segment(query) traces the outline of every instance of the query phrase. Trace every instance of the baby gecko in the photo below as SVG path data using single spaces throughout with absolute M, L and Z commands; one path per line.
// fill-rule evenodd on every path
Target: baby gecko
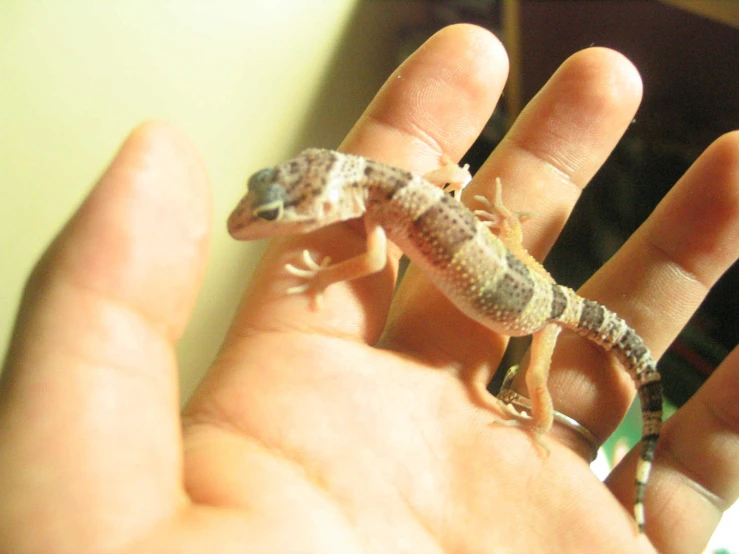
M 286 271 L 306 281 L 286 291 L 290 293 L 311 292 L 318 301 L 322 291 L 332 284 L 365 276 L 383 269 L 387 260 L 387 238 L 395 243 L 465 315 L 491 329 L 508 336 L 532 335 L 531 355 L 525 379 L 531 401 L 530 416 L 489 394 L 482 376 L 471 377 L 466 385 L 497 414 L 500 409 L 533 432 L 537 438 L 551 429 L 554 411 L 546 383 L 555 343 L 561 328 L 568 328 L 613 353 L 634 380 L 640 397 L 643 423 L 641 455 L 636 469 L 634 515 L 640 533 L 645 530 L 644 495 L 662 422 L 662 387 L 655 360 L 637 332 L 605 306 L 577 295 L 572 289 L 556 284 L 543 267 L 523 248 L 519 218 L 502 205 L 499 182 L 494 201 L 475 196 L 486 208 L 473 212 L 438 186 L 452 182 L 460 192 L 471 178 L 467 170 L 450 163 L 423 176 L 366 158 L 322 149 L 308 149 L 290 161 L 255 173 L 248 181 L 247 192 L 228 219 L 228 230 L 235 239 L 250 240 L 311 231 L 336 222 L 362 217 L 366 232 L 367 252 L 334 264 L 327 258 L 317 263 L 306 249 L 303 253 L 304 268 L 287 263 Z

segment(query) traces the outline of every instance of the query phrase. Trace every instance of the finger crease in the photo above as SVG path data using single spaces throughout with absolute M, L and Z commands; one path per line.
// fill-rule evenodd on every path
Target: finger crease
M 686 281 L 692 282 L 701 285 L 704 290 L 700 292 L 706 293 L 712 285 L 712 283 L 707 283 L 695 272 L 687 268 L 686 264 L 680 262 L 676 256 L 649 236 L 645 236 L 644 241 L 645 245 L 661 257 L 671 265 L 680 278 Z M 638 236 L 639 230 L 636 236 Z
M 409 130 L 393 125 L 374 115 L 365 115 L 364 118 L 381 127 L 389 130 L 393 133 L 399 133 L 402 137 L 407 137 L 415 142 L 419 142 L 427 148 L 438 158 L 446 151 L 437 140 L 432 135 L 415 125 L 411 125 L 412 128 Z
M 663 441 L 660 447 L 665 449 L 659 454 L 669 460 L 669 464 L 677 474 L 683 477 L 687 482 L 690 488 L 694 490 L 698 495 L 708 501 L 710 505 L 723 512 L 730 507 L 732 503 L 720 495 L 712 491 L 701 482 L 703 481 L 698 473 L 693 470 L 693 464 L 686 463 L 680 455 L 671 448 L 668 441 Z
M 250 432 L 237 422 L 211 398 L 208 410 L 200 410 L 196 414 L 182 415 L 183 428 L 193 429 L 198 426 L 205 427 L 210 426 L 230 435 L 235 436 L 279 460 L 289 467 L 297 474 L 304 476 L 309 483 L 315 488 L 316 492 L 334 505 L 348 524 L 355 523 L 349 515 L 336 496 L 332 493 L 323 479 L 304 464 L 300 463 L 296 457 L 291 455 L 285 450 L 270 444 L 265 440 Z
M 516 137 L 506 135 L 502 142 L 508 142 L 512 146 L 503 146 L 502 149 L 507 151 L 509 149 L 518 151 L 518 153 L 528 156 L 542 163 L 544 167 L 549 169 L 552 174 L 564 184 L 568 184 L 574 187 L 577 195 L 582 194 L 582 187 L 572 179 L 573 168 L 565 166 L 557 157 L 545 155 L 541 152 L 525 145 L 527 144 Z M 514 156 L 509 153 L 508 157 L 513 158 Z M 520 162 L 519 165 L 524 165 Z

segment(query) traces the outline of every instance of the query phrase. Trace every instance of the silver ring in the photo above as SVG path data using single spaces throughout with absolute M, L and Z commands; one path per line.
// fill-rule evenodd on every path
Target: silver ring
M 531 402 L 529 398 L 511 389 L 512 382 L 518 370 L 518 366 L 512 366 L 507 372 L 497 398 L 505 404 L 511 405 L 518 410 L 524 410 L 530 414 L 531 412 Z M 596 458 L 600 445 L 598 440 L 592 432 L 573 418 L 555 410 L 553 412 L 554 420 L 561 425 L 573 431 L 583 439 L 587 443 L 590 448 L 591 454 L 591 462 Z

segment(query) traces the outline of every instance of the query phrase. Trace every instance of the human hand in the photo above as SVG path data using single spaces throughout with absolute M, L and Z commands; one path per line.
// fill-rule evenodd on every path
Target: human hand
M 557 425 L 547 438 L 551 454 L 544 458 L 525 431 L 491 424 L 498 418 L 472 404 L 457 375 L 481 368 L 494 371 L 506 341 L 466 319 L 412 267 L 393 299 L 398 251 L 382 273 L 327 289 L 322 310 L 312 311 L 309 298 L 283 294 L 293 279 L 282 270 L 305 247 L 341 260 L 363 249 L 363 238 L 353 225 L 338 225 L 312 234 L 273 241 L 247 292 L 218 358 L 180 417 L 173 347 L 187 320 L 205 264 L 209 234 L 208 189 L 201 162 L 185 138 L 164 124 L 149 124 L 134 132 L 94 191 L 41 260 L 28 285 L 0 390 L 0 552 L 272 552 L 651 551 L 635 533 L 631 510 L 636 450 L 630 454 L 603 485 L 592 475 L 580 439 Z M 539 260 L 547 253 L 580 193 L 631 122 L 642 91 L 637 73 L 622 56 L 603 49 L 588 49 L 567 61 L 530 105 L 469 186 L 478 194 L 490 189 L 498 175 L 506 185 L 506 204 L 540 214 L 525 224 L 525 244 Z M 739 134 L 723 136 L 705 152 L 629 242 L 580 292 L 623 315 L 641 334 L 657 357 L 663 352 L 718 277 L 735 260 L 739 218 Z M 479 134 L 502 90 L 507 62 L 501 46 L 488 32 L 460 25 L 438 33 L 390 78 L 341 148 L 423 173 L 436 167 L 442 153 L 459 158 Z M 736 498 L 739 479 L 734 452 L 739 434 L 739 353 L 735 350 L 691 401 L 665 424 L 646 498 L 647 534 L 661 552 L 699 551 L 725 508 Z M 576 336 L 562 334 L 549 383 L 556 409 L 578 420 L 603 440 L 614 430 L 633 398 L 633 384 L 606 354 Z

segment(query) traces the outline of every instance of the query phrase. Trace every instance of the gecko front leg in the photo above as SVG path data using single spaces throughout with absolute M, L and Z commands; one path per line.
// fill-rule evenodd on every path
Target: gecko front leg
M 423 178 L 429 182 L 440 187 L 447 186 L 447 190 L 458 193 L 462 192 L 472 179 L 472 175 L 469 171 L 469 164 L 465 164 L 464 166 L 460 166 L 453 161 L 448 155 L 444 154 L 441 159 L 442 165 L 438 168 L 424 174 Z
M 287 290 L 287 294 L 297 294 L 308 293 L 312 295 L 312 306 L 314 310 L 320 309 L 322 302 L 322 295 L 324 290 L 335 283 L 356 279 L 382 270 L 387 262 L 387 238 L 384 229 L 376 222 L 364 216 L 367 250 L 361 254 L 334 264 L 330 264 L 330 257 L 326 257 L 319 263 L 314 260 L 308 250 L 303 251 L 304 268 L 298 267 L 292 264 L 286 264 L 285 269 L 291 274 L 305 280 L 302 284 L 291 287 Z

